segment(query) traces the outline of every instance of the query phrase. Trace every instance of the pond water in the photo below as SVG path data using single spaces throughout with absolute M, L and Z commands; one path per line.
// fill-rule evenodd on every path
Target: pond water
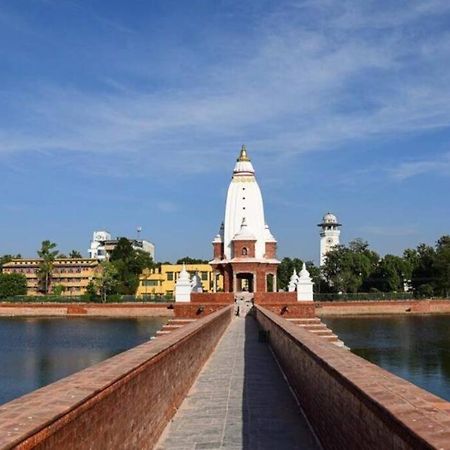
M 403 316 L 351 317 L 321 318 L 354 353 L 407 380 L 445 399 L 450 401 L 450 315 L 435 315 Z
M 124 318 L 118 319 L 104 318 L 0 318 L 0 404 L 6 402 L 78 371 L 149 340 L 167 322 L 169 318 Z

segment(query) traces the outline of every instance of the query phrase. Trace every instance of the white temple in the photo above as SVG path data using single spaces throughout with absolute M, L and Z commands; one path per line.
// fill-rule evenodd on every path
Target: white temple
M 240 231 L 243 220 L 245 217 L 247 225 L 247 229 L 250 230 L 256 240 L 255 249 L 255 258 L 263 258 L 265 251 L 265 244 L 266 226 L 264 214 L 264 209 L 261 191 L 255 177 L 255 172 L 252 163 L 248 157 L 245 146 L 243 145 L 240 156 L 235 165 L 231 182 L 228 189 L 225 211 L 224 230 L 224 253 L 226 258 L 230 259 L 233 257 L 231 241 Z
M 260 189 L 255 176 L 255 171 L 247 153 L 245 146 L 243 146 L 235 164 L 231 181 L 228 189 L 225 210 L 225 217 L 219 233 L 213 240 L 214 252 L 214 258 L 211 262 L 216 274 L 224 277 L 224 287 L 226 292 L 232 292 L 245 290 L 266 292 L 276 290 L 276 273 L 279 262 L 276 258 L 276 241 L 265 221 L 263 201 Z

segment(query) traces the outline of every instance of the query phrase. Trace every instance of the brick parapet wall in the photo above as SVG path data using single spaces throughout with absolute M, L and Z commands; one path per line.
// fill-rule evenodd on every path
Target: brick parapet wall
M 352 449 L 448 449 L 450 440 L 450 403 L 378 367 L 342 348 L 337 347 L 279 317 L 261 306 L 255 306 L 258 323 L 263 329 L 270 332 L 270 343 L 306 415 L 325 449 L 347 450 Z
M 32 448 L 45 449 L 149 449 L 153 448 L 164 428 L 184 398 L 230 321 L 233 307 L 229 306 L 206 317 L 185 326 L 165 336 L 141 345 L 98 364 L 6 404 L 0 406 L 0 449 L 18 448 L 23 450 Z
M 316 312 L 318 316 L 346 315 L 365 314 L 392 314 L 417 313 L 421 314 L 426 313 L 450 313 L 450 300 L 414 300 L 390 300 L 356 301 L 336 301 L 324 302 L 318 301 L 314 302 L 316 306 Z

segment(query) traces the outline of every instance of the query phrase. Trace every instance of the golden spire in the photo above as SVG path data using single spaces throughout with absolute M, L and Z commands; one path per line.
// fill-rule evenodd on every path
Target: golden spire
M 247 154 L 247 150 L 245 145 L 242 145 L 239 158 L 237 160 L 238 162 L 243 161 L 250 161 L 250 159 Z

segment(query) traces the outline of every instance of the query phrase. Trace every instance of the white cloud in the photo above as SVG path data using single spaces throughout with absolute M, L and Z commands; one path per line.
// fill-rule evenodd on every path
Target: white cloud
M 0 155 L 24 151 L 77 152 L 85 156 L 88 166 L 98 167 L 97 158 L 120 162 L 120 172 L 141 170 L 143 165 L 177 173 L 207 170 L 222 163 L 224 151 L 237 151 L 237 142 L 250 141 L 267 164 L 273 164 L 274 148 L 279 159 L 306 152 L 336 149 L 363 139 L 423 131 L 450 126 L 450 75 L 446 69 L 446 62 L 450 56 L 450 37 L 446 31 L 437 29 L 418 37 L 414 33 L 416 24 L 449 12 L 449 2 L 435 0 L 426 3 L 413 1 L 386 9 L 377 2 L 341 1 L 294 2 L 295 8 L 283 8 L 258 23 L 248 52 L 240 52 L 219 62 L 199 65 L 190 75 L 196 81 L 168 89 L 135 91 L 127 79 L 111 76 L 105 79 L 105 91 L 94 92 L 72 87 L 34 85 L 7 97 L 9 110 L 22 113 L 20 120 L 0 123 Z M 399 179 L 434 169 L 432 161 L 404 163 L 393 175 Z M 133 54 L 144 72 L 154 73 L 155 60 L 149 65 L 142 54 Z M 191 67 L 196 67 L 197 60 L 193 59 Z
M 407 179 L 413 177 L 425 174 L 443 175 L 446 176 L 450 175 L 450 152 L 433 159 L 412 161 L 403 162 L 390 171 L 392 177 L 397 180 L 402 181 Z

